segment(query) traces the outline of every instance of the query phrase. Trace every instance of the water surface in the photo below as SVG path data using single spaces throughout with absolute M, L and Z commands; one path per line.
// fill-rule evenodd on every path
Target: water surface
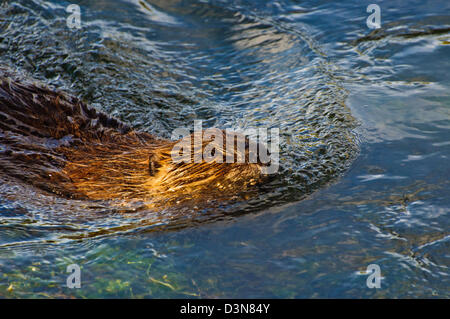
M 132 205 L 120 212 L 107 202 L 66 200 L 2 176 L 0 188 L 0 297 L 230 297 L 302 298 L 307 297 L 449 297 L 449 169 L 450 143 L 449 80 L 450 6 L 444 1 L 421 2 L 381 1 L 381 29 L 371 30 L 366 24 L 368 2 L 288 1 L 78 1 L 82 11 L 82 30 L 70 30 L 66 24 L 68 2 L 60 1 L 3 1 L 0 7 L 0 63 L 72 94 L 138 129 L 168 138 L 175 127 L 189 127 L 198 118 L 207 126 L 238 129 L 255 128 L 281 128 L 280 174 L 259 196 L 210 211 L 188 209 L 175 219 L 170 211 L 148 212 Z M 66 267 L 74 262 L 82 267 L 82 289 L 66 288 Z M 380 289 L 368 289 L 364 272 L 368 264 L 379 264 L 383 277 Z

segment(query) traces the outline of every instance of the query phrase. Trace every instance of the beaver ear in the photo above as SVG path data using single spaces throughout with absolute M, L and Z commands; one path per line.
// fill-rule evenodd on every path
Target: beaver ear
M 156 154 L 152 153 L 149 156 L 149 172 L 150 176 L 155 176 L 157 172 L 157 169 L 161 166 L 158 164 L 159 158 Z

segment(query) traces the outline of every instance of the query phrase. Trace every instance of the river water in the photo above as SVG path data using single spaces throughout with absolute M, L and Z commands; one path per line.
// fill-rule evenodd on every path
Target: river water
M 202 120 L 205 127 L 241 129 L 258 128 L 280 128 L 280 173 L 257 197 L 241 200 L 215 210 L 188 209 L 180 215 L 167 210 L 149 212 L 130 205 L 121 211 L 106 202 L 64 199 L 0 175 L 0 297 L 36 297 L 233 298 L 276 298 L 449 297 L 449 228 L 450 84 L 450 4 L 446 1 L 378 1 L 381 19 L 379 29 L 370 29 L 367 24 L 369 1 L 243 1 L 124 0 L 74 1 L 81 9 L 81 29 L 71 29 L 67 24 L 69 1 L 18 0 L 0 2 L 0 65 L 67 92 L 138 129 L 168 138 L 176 127 L 191 127 L 195 120 Z M 66 285 L 68 264 L 81 266 L 81 289 L 69 289 Z M 381 267 L 381 287 L 369 289 L 366 282 L 370 263 Z

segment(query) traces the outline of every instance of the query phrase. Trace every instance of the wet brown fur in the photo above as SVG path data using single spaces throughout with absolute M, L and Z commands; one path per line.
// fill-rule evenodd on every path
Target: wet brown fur
M 76 98 L 28 81 L 14 81 L 7 77 L 0 77 L 0 174 L 8 175 L 47 191 L 71 198 L 102 200 L 114 199 L 139 200 L 168 203 L 191 199 L 198 202 L 234 196 L 261 182 L 263 176 L 260 169 L 262 165 L 248 163 L 248 152 L 243 155 L 246 163 L 173 163 L 171 156 L 171 151 L 176 142 L 158 138 L 147 133 L 133 130 L 128 126 L 88 106 Z M 216 152 L 221 152 L 221 156 L 225 156 L 225 150 L 217 148 Z M 202 150 L 212 140 L 204 140 Z

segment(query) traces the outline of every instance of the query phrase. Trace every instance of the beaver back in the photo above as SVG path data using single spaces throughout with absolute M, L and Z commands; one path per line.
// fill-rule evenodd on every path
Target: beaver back
M 86 158 L 93 154 L 98 153 L 97 149 L 111 150 L 112 154 L 123 148 L 132 145 L 146 145 L 156 140 L 150 134 L 133 131 L 129 126 L 94 109 L 89 107 L 77 98 L 28 81 L 19 81 L 0 75 L 0 172 L 4 175 L 13 177 L 48 191 L 69 197 L 80 197 L 71 179 L 63 169 L 69 163 L 75 158 Z

